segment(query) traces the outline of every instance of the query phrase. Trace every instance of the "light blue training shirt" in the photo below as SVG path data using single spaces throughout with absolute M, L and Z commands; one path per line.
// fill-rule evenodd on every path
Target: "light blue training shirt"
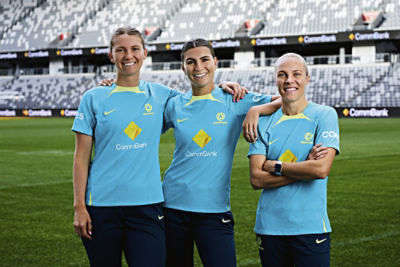
M 88 179 L 86 195 L 86 204 L 96 206 L 144 205 L 162 202 L 163 198 L 159 159 L 158 155 L 160 138 L 163 122 L 163 114 L 167 101 L 179 93 L 160 84 L 152 83 L 141 80 L 138 87 L 123 87 L 114 85 L 110 87 L 99 87 L 89 90 L 83 96 L 71 130 L 94 137 L 94 156 L 91 163 Z
M 281 108 L 269 116 L 261 117 L 259 123 L 259 138 L 255 143 L 251 144 L 248 155 L 258 154 L 265 155 L 268 160 L 280 160 L 284 162 L 298 162 L 306 160 L 310 151 L 315 144 L 321 143 L 325 146 L 333 148 L 339 153 L 339 130 L 337 113 L 333 108 L 312 103 L 310 103 L 302 113 L 292 116 L 283 115 Z M 289 235 L 312 234 L 331 232 L 331 227 L 327 212 L 327 185 L 328 177 L 322 179 L 296 182 L 282 187 L 263 190 L 258 203 L 256 221 L 254 229 L 256 233 L 266 235 Z
M 241 126 L 245 116 L 250 107 L 271 101 L 271 96 L 249 93 L 239 102 L 233 102 L 231 95 L 223 92 L 221 88 L 215 88 L 210 94 L 199 96 L 193 96 L 192 92 L 173 98 L 168 102 L 165 114 L 166 129 L 173 127 L 176 141 L 176 145 L 172 162 L 165 174 L 163 186 L 165 201 L 165 207 L 192 212 L 217 213 L 230 211 L 230 180 L 234 151 L 241 132 Z

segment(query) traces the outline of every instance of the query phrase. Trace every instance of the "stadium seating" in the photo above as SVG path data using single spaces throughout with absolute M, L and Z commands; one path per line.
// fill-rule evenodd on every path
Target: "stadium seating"
M 109 38 L 114 29 L 123 25 L 133 25 L 145 33 L 149 43 L 181 42 L 194 37 L 201 37 L 211 40 L 234 38 L 246 22 L 260 22 L 265 26 L 258 32 L 254 33 L 246 32 L 253 37 L 272 37 L 285 35 L 337 33 L 350 30 L 364 10 L 381 10 L 385 18 L 376 30 L 380 31 L 400 29 L 400 2 L 396 0 L 278 0 L 222 0 L 218 1 L 202 0 L 90 0 L 86 1 L 72 0 L 0 0 L 0 53 L 6 52 L 45 49 L 58 45 L 70 48 L 101 46 L 108 46 Z M 392 107 L 400 107 L 400 63 L 385 63 L 381 54 L 377 54 L 377 63 L 368 65 L 354 64 L 337 65 L 338 61 L 336 56 L 331 56 L 326 65 L 311 65 L 310 69 L 312 81 L 307 91 L 307 98 L 314 102 L 337 107 L 353 106 Z M 9 108 L 77 108 L 82 93 L 95 86 L 101 79 L 114 76 L 109 72 L 93 74 L 25 75 L 36 73 L 27 69 L 13 70 L 3 71 L 1 75 L 20 73 L 20 77 L 0 76 L 0 109 Z M 251 69 L 229 68 L 216 70 L 216 81 L 236 81 L 254 91 L 266 94 L 277 94 L 273 77 L 273 68 L 260 65 Z M 155 64 L 142 71 L 142 79 L 161 83 L 186 93 L 190 89 L 189 83 L 180 70 L 168 70 Z M 151 35 L 155 29 L 160 35 Z M 81 65 L 70 67 L 83 69 Z
M 52 42 L 56 40 L 63 34 L 74 32 L 76 28 L 86 20 L 88 16 L 94 12 L 99 6 L 102 0 L 74 1 L 50 0 L 52 1 L 44 1 L 37 7 L 31 10 L 28 16 L 23 19 L 18 20 L 12 28 L 8 31 L 4 32 L 3 38 L 0 42 L 0 51 L 21 51 L 43 49 L 48 48 Z
M 18 79 L 12 79 L 5 82 L 5 84 L 1 85 L 3 88 L 0 101 L 0 108 L 24 109 L 27 108 L 37 109 L 46 108 L 50 109 L 65 108 L 76 108 L 79 104 L 81 95 L 88 89 L 96 85 L 94 75 L 79 75 L 75 74 L 73 75 L 49 76 L 22 76 Z
M 358 107 L 400 107 L 400 64 L 391 65 L 387 63 L 354 66 L 350 65 L 318 65 L 310 66 L 311 82 L 306 92 L 308 99 L 314 102 L 336 107 L 345 107 L 349 106 Z M 17 108 L 21 109 L 28 108 L 77 108 L 82 94 L 90 88 L 95 87 L 101 79 L 114 77 L 113 73 L 106 73 L 102 75 L 88 74 L 74 74 L 51 76 L 21 76 L 17 79 L 8 77 L 0 78 L 0 86 L 3 88 L 0 95 L 0 109 L 11 108 Z M 217 83 L 224 81 L 235 81 L 253 91 L 260 93 L 274 95 L 278 94 L 275 86 L 272 67 L 265 68 L 243 69 L 218 69 L 215 79 Z M 149 81 L 161 83 L 180 91 L 185 92 L 190 91 L 190 85 L 182 71 L 143 71 L 141 78 Z
M 0 26 L 0 37 L 2 37 L 5 31 L 6 32 L 20 17 L 24 16 L 21 14 L 24 14 L 24 10 L 29 8 L 25 8 L 20 2 L 16 1 L 11 2 L 7 1 L 3 2 L 1 2 L 0 9 L 0 21 L 2 22 Z
M 365 8 L 377 8 L 382 4 L 383 0 L 349 1 L 339 1 L 335 0 L 319 1 L 313 1 L 309 0 L 303 1 L 294 1 L 287 0 L 283 1 L 279 1 L 273 12 L 268 13 L 264 22 L 266 27 L 256 36 L 278 36 L 300 34 L 311 34 L 334 33 L 345 31 L 349 29 L 360 15 Z
M 271 0 L 259 0 L 247 1 L 233 0 L 207 1 L 189 0 L 177 14 L 169 20 L 166 21 L 165 28 L 157 42 L 187 41 L 195 36 L 211 40 L 224 39 L 235 37 L 236 30 L 248 19 L 261 19 L 269 10 L 275 1 Z
M 12 1 L 2 0 L 5 4 L 0 4 L 0 20 L 2 24 L 0 28 L 0 52 L 46 49 L 66 33 L 72 38 L 58 44 L 63 47 L 79 47 L 108 46 L 109 37 L 114 29 L 122 25 L 132 25 L 149 34 L 155 29 L 159 29 L 160 35 L 156 35 L 150 41 L 154 43 L 165 42 L 181 42 L 196 37 L 201 37 L 211 40 L 234 38 L 238 30 L 246 21 L 256 19 L 264 25 L 263 29 L 253 35 L 260 37 L 277 36 L 299 34 L 313 34 L 334 33 L 349 30 L 364 10 L 382 10 L 386 19 L 376 30 L 398 29 L 400 25 L 400 3 L 396 0 L 360 0 L 342 1 L 288 0 L 279 1 L 269 0 L 255 0 L 251 1 L 233 0 L 210 1 L 204 0 L 135 0 L 131 1 L 117 0 L 90 0 L 86 1 L 38 0 L 38 6 L 23 6 L 21 1 Z
M 400 24 L 400 18 L 399 13 L 400 15 L 400 3 L 395 1 L 386 1 L 389 2 L 384 7 L 385 16 L 386 18 L 382 24 L 379 28 L 381 30 L 385 30 L 398 29 Z
M 137 0 L 131 1 L 115 0 L 110 2 L 101 9 L 97 11 L 95 15 L 90 18 L 85 25 L 80 26 L 78 32 L 79 32 L 74 40 L 69 46 L 72 47 L 108 46 L 110 37 L 113 31 L 120 26 L 131 25 L 143 31 L 148 27 L 162 25 L 167 16 L 170 16 L 182 1 L 164 0 Z

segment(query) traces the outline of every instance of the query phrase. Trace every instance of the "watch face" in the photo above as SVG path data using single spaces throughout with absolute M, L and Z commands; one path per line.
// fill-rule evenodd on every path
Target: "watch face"
M 280 163 L 276 163 L 275 166 L 275 172 L 276 172 L 280 173 L 282 168 L 282 164 Z

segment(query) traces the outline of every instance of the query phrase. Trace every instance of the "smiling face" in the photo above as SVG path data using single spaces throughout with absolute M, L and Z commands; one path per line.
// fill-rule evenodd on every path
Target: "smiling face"
M 295 56 L 285 56 L 278 59 L 275 71 L 276 84 L 279 92 L 282 97 L 282 101 L 289 103 L 294 102 L 301 100 L 305 100 L 305 89 L 309 82 L 310 78 L 305 63 L 301 57 Z
M 186 75 L 189 79 L 191 83 L 193 91 L 200 91 L 203 93 L 210 93 L 214 88 L 214 75 L 217 65 L 217 58 L 213 56 L 209 48 L 204 46 L 199 46 L 197 47 L 191 48 L 184 52 L 183 57 L 183 61 L 182 68 Z
M 113 38 L 113 43 L 112 48 L 109 54 L 109 57 L 112 63 L 114 63 L 116 67 L 118 72 L 118 76 L 117 80 L 124 80 L 125 78 L 132 77 L 139 79 L 140 69 L 142 65 L 144 60 L 147 56 L 147 49 L 144 48 L 142 38 L 136 35 L 122 34 Z

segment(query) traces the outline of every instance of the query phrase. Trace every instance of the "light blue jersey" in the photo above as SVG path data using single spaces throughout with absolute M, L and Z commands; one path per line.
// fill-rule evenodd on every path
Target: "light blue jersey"
M 159 84 L 140 81 L 139 87 L 122 87 L 114 85 L 110 87 L 97 87 L 86 92 L 83 96 L 72 129 L 73 130 L 93 137 L 95 154 L 91 163 L 87 185 L 86 198 L 87 205 L 100 206 L 142 205 L 162 202 L 163 198 L 158 155 L 160 137 L 163 123 L 163 114 L 167 100 L 179 93 Z
M 339 131 L 337 114 L 333 108 L 313 103 L 309 103 L 304 112 L 293 116 L 283 115 L 281 108 L 270 116 L 261 117 L 259 123 L 259 137 L 256 143 L 250 145 L 249 155 L 258 154 L 264 155 L 271 160 L 280 160 L 284 162 L 298 162 L 306 160 L 310 151 L 315 144 L 321 143 L 325 146 L 333 148 L 339 153 Z M 327 185 L 328 177 L 322 179 L 306 181 L 299 181 L 282 187 L 270 189 L 264 189 L 260 197 L 257 210 L 255 229 L 256 234 L 271 235 L 289 235 L 312 234 L 331 232 L 331 228 L 327 212 Z
M 172 162 L 165 175 L 163 183 L 163 187 L 166 207 L 185 211 L 213 213 L 225 212 L 230 210 L 230 178 L 234 151 L 241 132 L 241 125 L 248 110 L 251 106 L 271 102 L 271 97 L 252 93 L 248 93 L 240 102 L 233 102 L 231 95 L 225 93 L 219 88 L 215 88 L 210 95 L 198 96 L 192 96 L 191 92 L 172 99 L 168 102 L 165 114 L 166 128 L 174 128 L 176 144 Z

